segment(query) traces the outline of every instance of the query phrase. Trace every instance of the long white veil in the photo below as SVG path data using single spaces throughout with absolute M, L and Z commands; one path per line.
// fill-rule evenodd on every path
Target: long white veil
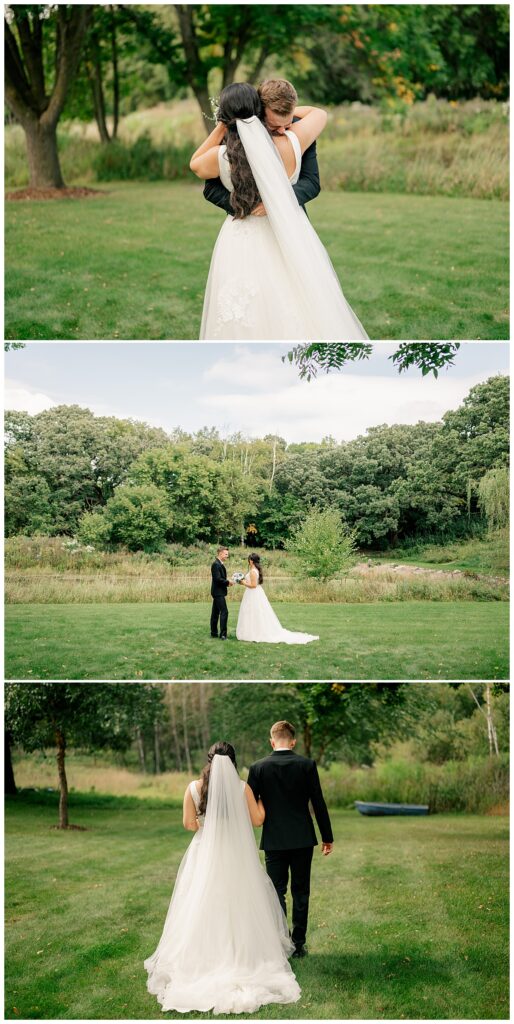
M 326 251 L 297 200 L 276 147 L 258 117 L 253 116 L 247 120 L 237 119 L 237 128 L 246 156 L 266 210 L 268 220 L 290 273 L 295 276 L 298 301 L 303 303 L 306 323 L 310 325 L 308 340 L 322 339 L 343 340 L 361 340 L 369 337 L 346 301 L 336 274 Z
M 271 881 L 261 867 L 242 783 L 229 756 L 214 755 L 211 766 L 205 823 L 195 836 L 181 864 L 163 933 L 157 951 L 144 963 L 149 974 L 148 989 L 159 998 L 163 1010 L 175 1009 L 183 1012 L 212 1009 L 219 1013 L 252 1012 L 262 1005 L 273 1002 L 283 1003 L 297 1001 L 300 991 L 287 959 L 294 947 L 289 937 L 286 920 Z

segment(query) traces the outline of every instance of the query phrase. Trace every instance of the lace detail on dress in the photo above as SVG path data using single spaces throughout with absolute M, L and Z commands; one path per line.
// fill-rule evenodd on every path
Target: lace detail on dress
M 249 284 L 242 279 L 233 279 L 222 286 L 217 297 L 217 308 L 216 325 L 220 327 L 232 321 L 237 321 L 241 327 L 251 327 L 252 323 L 249 313 L 250 304 L 257 294 L 257 287 Z

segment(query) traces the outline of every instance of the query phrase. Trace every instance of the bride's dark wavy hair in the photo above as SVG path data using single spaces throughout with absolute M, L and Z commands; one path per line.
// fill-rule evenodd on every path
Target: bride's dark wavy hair
M 225 741 L 218 741 L 211 746 L 208 752 L 207 759 L 207 763 L 203 769 L 201 775 L 201 781 L 202 781 L 198 814 L 204 815 L 207 807 L 209 782 L 212 761 L 215 755 L 228 756 L 233 763 L 237 771 L 236 755 L 234 747 L 229 743 Z
M 247 83 L 235 83 L 222 89 L 219 100 L 218 119 L 227 126 L 226 143 L 226 154 L 229 162 L 233 187 L 230 197 L 235 219 L 242 219 L 250 215 L 254 208 L 262 201 L 237 130 L 236 119 L 244 119 L 256 116 L 262 120 L 263 110 L 262 102 L 256 89 Z
M 253 563 L 259 574 L 259 584 L 263 584 L 263 572 L 262 572 L 260 556 L 255 553 L 251 553 L 248 557 Z

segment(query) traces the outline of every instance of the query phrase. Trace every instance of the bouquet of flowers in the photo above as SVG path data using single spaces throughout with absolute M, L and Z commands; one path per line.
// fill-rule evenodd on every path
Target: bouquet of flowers
M 233 583 L 240 583 L 244 578 L 244 573 L 240 572 L 234 572 L 231 578 Z

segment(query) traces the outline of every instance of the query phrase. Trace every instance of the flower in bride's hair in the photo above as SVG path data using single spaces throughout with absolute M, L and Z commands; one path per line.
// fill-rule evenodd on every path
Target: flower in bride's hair
M 209 100 L 211 108 L 211 115 L 204 114 L 205 119 L 213 122 L 217 123 L 218 119 L 219 107 L 219 97 L 215 97 L 211 96 Z

